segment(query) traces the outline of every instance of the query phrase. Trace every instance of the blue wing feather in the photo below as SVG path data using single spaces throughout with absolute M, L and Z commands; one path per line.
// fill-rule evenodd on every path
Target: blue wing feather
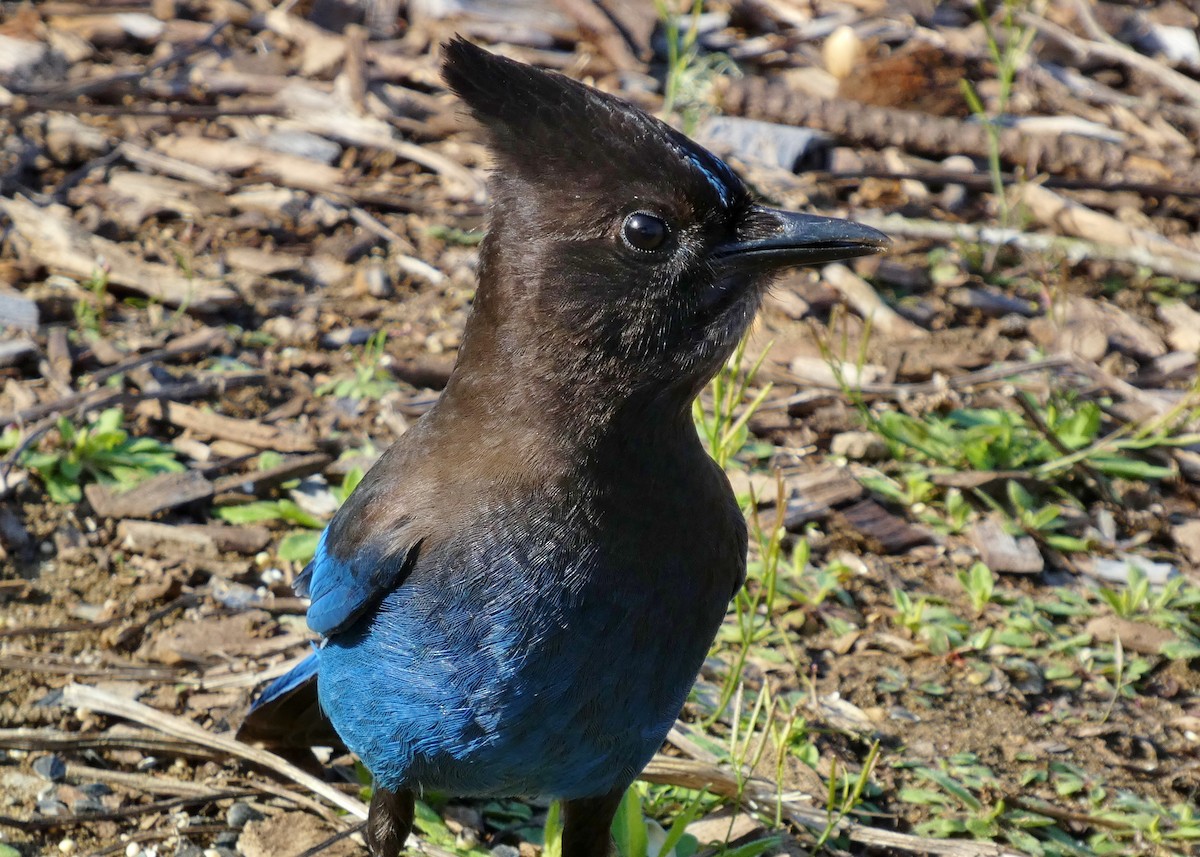
M 342 556 L 329 546 L 336 537 L 336 520 L 322 534 L 313 559 L 294 583 L 296 594 L 312 599 L 307 614 L 307 623 L 310 629 L 323 636 L 328 637 L 346 628 L 403 582 L 410 570 L 416 554 L 415 545 L 397 555 L 386 555 L 369 544 L 359 548 L 348 556 Z

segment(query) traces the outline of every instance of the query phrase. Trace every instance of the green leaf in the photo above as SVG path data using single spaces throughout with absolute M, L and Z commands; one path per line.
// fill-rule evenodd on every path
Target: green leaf
M 635 786 L 626 791 L 619 806 L 612 825 L 612 834 L 620 857 L 648 857 L 648 836 L 641 810 L 641 802 Z
M 308 564 L 315 554 L 321 533 L 315 530 L 300 530 L 289 533 L 280 541 L 277 552 L 281 559 Z

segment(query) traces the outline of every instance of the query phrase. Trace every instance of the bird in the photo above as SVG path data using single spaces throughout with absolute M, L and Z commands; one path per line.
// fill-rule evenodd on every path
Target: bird
M 610 828 L 622 795 L 659 748 L 679 713 L 746 569 L 747 527 L 727 478 L 707 453 L 692 421 L 691 405 L 746 333 L 773 275 L 785 267 L 823 263 L 880 252 L 889 244 L 882 232 L 848 221 L 759 205 L 729 165 L 677 130 L 622 100 L 560 74 L 517 62 L 456 37 L 443 46 L 442 77 L 480 125 L 492 157 L 489 226 L 480 249 L 477 286 L 454 369 L 438 401 L 381 456 L 332 519 L 293 588 L 309 600 L 307 625 L 320 639 L 307 659 L 267 687 L 246 716 L 238 736 L 282 747 L 335 744 L 352 749 L 375 779 L 364 835 L 371 857 L 395 857 L 412 829 L 415 798 L 428 790 L 461 797 L 543 797 L 563 801 L 563 857 L 606 857 L 612 848 Z

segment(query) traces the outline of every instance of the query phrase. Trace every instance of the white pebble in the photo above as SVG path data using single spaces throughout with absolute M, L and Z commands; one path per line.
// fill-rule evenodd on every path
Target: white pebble
M 69 855 L 74 853 L 77 847 L 76 841 L 69 837 L 65 837 L 58 844 L 58 848 L 61 853 L 65 855 Z
M 135 842 L 130 842 L 125 849 L 125 853 L 126 857 L 137 857 L 141 852 L 140 846 Z

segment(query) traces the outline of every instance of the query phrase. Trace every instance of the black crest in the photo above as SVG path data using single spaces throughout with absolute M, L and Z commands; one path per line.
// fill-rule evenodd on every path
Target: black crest
M 671 189 L 690 198 L 696 205 L 731 209 L 749 199 L 743 184 L 724 162 L 671 127 L 627 103 L 557 73 L 542 70 L 501 57 L 457 37 L 444 46 L 443 78 L 488 131 L 491 145 L 505 172 L 539 177 L 543 186 L 549 173 L 572 183 L 555 187 L 560 191 L 613 191 L 615 181 L 631 192 Z

